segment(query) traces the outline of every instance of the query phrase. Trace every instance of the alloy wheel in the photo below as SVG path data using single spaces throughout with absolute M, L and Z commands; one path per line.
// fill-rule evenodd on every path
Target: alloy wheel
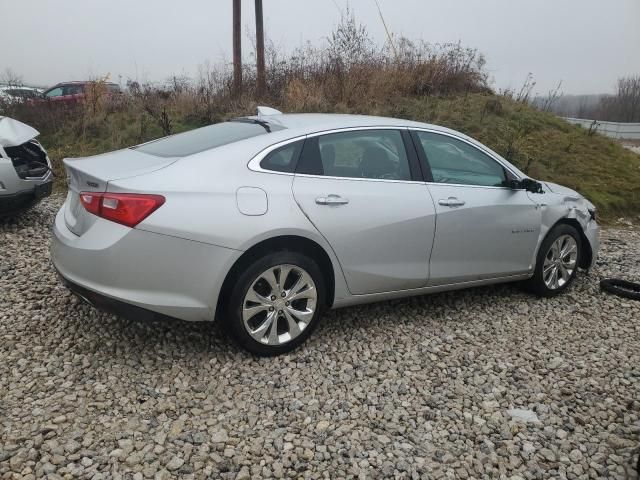
M 551 290 L 556 290 L 565 286 L 572 276 L 577 264 L 578 247 L 575 239 L 570 235 L 565 234 L 558 237 L 552 244 L 545 257 L 543 267 L 543 279 L 547 288 Z
M 318 299 L 316 286 L 311 276 L 301 267 L 289 264 L 284 264 L 272 267 L 264 271 L 253 281 L 246 294 L 242 306 L 242 317 L 246 331 L 257 341 L 267 345 L 281 345 L 289 342 L 298 337 L 310 323 L 315 313 Z

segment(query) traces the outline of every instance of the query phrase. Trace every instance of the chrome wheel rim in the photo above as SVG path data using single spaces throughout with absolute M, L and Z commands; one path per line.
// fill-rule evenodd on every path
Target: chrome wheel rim
M 576 268 L 578 249 L 576 240 L 571 235 L 562 235 L 553 242 L 546 255 L 543 266 L 543 280 L 548 289 L 555 290 L 561 288 L 568 283 Z
M 309 325 L 316 311 L 317 299 L 317 292 L 315 284 L 312 278 L 305 270 L 298 266 L 289 264 L 283 264 L 269 268 L 262 273 L 253 281 L 246 294 L 242 306 L 242 314 L 244 326 L 246 330 L 252 338 L 261 343 L 275 346 L 287 343 L 298 337 Z

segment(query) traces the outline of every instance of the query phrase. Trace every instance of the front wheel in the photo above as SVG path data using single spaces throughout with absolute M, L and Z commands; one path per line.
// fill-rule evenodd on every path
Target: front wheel
M 565 291 L 574 280 L 577 273 L 579 261 L 582 250 L 581 237 L 574 227 L 565 224 L 561 224 L 554 227 L 547 235 L 540 247 L 537 257 L 536 268 L 533 276 L 526 284 L 529 290 L 538 295 L 545 296 L 553 296 Z
M 252 353 L 263 356 L 275 355 L 291 351 L 307 339 L 318 323 L 325 297 L 324 281 L 320 269 L 314 260 L 296 252 L 286 252 L 268 254 L 248 267 L 237 279 L 232 292 L 225 317 L 225 323 L 237 342 Z

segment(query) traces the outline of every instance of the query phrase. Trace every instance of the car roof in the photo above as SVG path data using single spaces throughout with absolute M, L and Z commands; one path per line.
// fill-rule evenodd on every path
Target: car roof
M 54 88 L 65 85 L 84 85 L 94 83 L 99 83 L 99 81 L 95 81 L 90 80 L 86 81 L 70 81 L 60 82 L 56 84 L 51 87 L 49 87 L 49 89 Z M 113 82 L 104 82 L 105 84 L 110 85 L 118 85 L 117 83 Z
M 307 134 L 335 129 L 366 127 L 403 127 L 426 128 L 442 132 L 454 133 L 458 136 L 465 136 L 446 127 L 408 120 L 387 117 L 347 114 L 313 113 L 296 113 L 286 114 L 280 114 L 257 116 L 253 116 L 245 117 L 252 119 L 274 124 L 279 125 L 298 134 Z

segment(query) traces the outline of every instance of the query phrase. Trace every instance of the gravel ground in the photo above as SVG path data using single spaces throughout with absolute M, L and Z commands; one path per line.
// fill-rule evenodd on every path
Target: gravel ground
M 60 285 L 48 260 L 49 227 L 62 199 L 54 197 L 20 218 L 0 225 L 0 478 L 263 478 L 557 478 L 637 478 L 633 467 L 640 443 L 640 303 L 600 293 L 597 282 L 601 276 L 619 275 L 640 280 L 640 231 L 629 229 L 603 231 L 603 250 L 597 267 L 589 276 L 581 275 L 573 289 L 559 298 L 540 300 L 512 286 L 497 286 L 331 311 L 306 346 L 282 358 L 255 359 L 228 342 L 215 326 L 182 323 L 141 323 L 124 321 L 80 303 Z

